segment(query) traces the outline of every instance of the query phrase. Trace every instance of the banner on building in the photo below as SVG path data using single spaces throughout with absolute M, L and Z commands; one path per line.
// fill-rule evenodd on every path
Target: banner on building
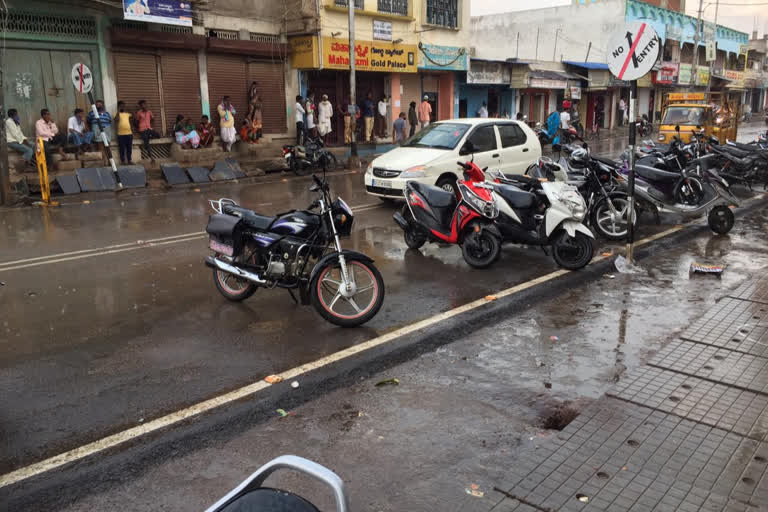
M 728 85 L 729 88 L 743 88 L 745 84 L 745 73 L 740 71 L 729 70 L 725 70 L 724 73 L 726 79 L 730 81 Z
M 466 71 L 468 58 L 466 50 L 462 47 L 443 46 L 426 44 L 421 43 L 419 47 L 418 67 L 422 69 L 459 71 Z
M 716 41 L 711 40 L 706 43 L 706 61 L 711 62 L 716 61 Z
M 123 0 L 123 5 L 124 19 L 128 20 L 163 24 L 187 26 L 192 26 L 192 9 L 190 0 L 183 1 L 175 0 Z
M 576 100 L 580 100 L 581 98 L 581 87 L 576 86 L 572 86 L 569 88 L 570 92 L 570 98 Z
M 679 66 L 678 79 L 678 83 L 682 85 L 688 85 L 691 83 L 692 73 L 692 65 L 688 64 L 680 63 Z
M 317 45 L 317 36 L 300 36 L 289 38 L 289 47 L 291 66 L 295 69 L 315 69 L 319 68 L 319 59 Z
M 708 67 L 698 66 L 697 69 L 696 85 L 706 86 L 709 82 L 710 75 Z
M 472 84 L 509 84 L 511 78 L 509 68 L 505 63 L 485 61 L 478 61 L 472 60 L 470 64 L 470 68 L 467 72 L 467 83 Z
M 749 50 L 748 49 L 748 45 L 746 44 L 742 44 L 740 45 L 739 46 L 739 55 L 742 55 L 747 56 Z
M 373 20 L 373 39 L 376 40 L 388 41 L 392 41 L 392 21 Z
M 415 45 L 409 45 L 386 43 L 378 43 L 366 41 L 356 41 L 355 48 L 355 66 L 357 71 L 394 72 L 399 73 L 417 73 L 416 55 L 418 50 Z M 348 42 L 330 37 L 323 37 L 323 68 L 345 70 L 349 69 L 349 46 Z

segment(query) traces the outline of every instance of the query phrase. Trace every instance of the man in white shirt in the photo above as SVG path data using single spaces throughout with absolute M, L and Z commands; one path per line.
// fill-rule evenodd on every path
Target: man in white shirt
M 322 94 L 322 99 L 318 106 L 318 131 L 320 136 L 323 137 L 324 143 L 327 143 L 327 136 L 332 130 L 332 126 L 331 119 L 333 115 L 333 107 L 326 94 Z
M 305 110 L 302 105 L 302 96 L 298 95 L 296 97 L 296 102 L 294 108 L 295 112 L 296 132 L 296 145 L 301 145 L 303 140 L 304 128 L 304 118 Z
M 627 116 L 626 113 L 626 104 L 623 98 L 621 98 L 619 103 L 619 107 L 618 107 L 620 112 L 619 119 L 619 126 L 623 126 L 626 121 Z
M 306 127 L 307 131 L 310 135 L 314 137 L 316 136 L 315 115 L 314 93 L 309 91 L 307 98 L 305 106 L 306 116 Z
M 8 148 L 15 150 L 22 154 L 22 158 L 30 164 L 34 154 L 34 149 L 33 145 L 24 135 L 20 126 L 20 118 L 16 109 L 12 108 L 8 110 L 8 117 L 5 122 L 6 124 L 6 136 Z
M 387 109 L 388 105 L 386 96 L 382 96 L 378 103 L 377 114 L 376 119 L 377 127 L 376 131 L 377 137 L 382 138 L 387 138 L 387 124 L 386 120 L 387 114 Z
M 566 111 L 565 108 L 560 114 L 560 119 L 561 129 L 566 131 L 570 129 L 570 122 L 571 118 L 570 114 L 567 109 Z
M 479 108 L 477 113 L 479 118 L 488 118 L 487 102 L 483 101 L 481 107 Z
M 90 131 L 86 131 L 86 126 L 84 120 L 84 112 L 81 108 L 76 108 L 73 115 L 69 118 L 67 127 L 68 129 L 68 143 L 72 144 L 78 147 L 79 150 L 85 150 L 93 142 L 94 132 Z

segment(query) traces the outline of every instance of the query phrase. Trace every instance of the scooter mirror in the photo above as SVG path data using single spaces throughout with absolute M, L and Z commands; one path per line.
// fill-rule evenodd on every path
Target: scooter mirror
M 254 512 L 277 511 L 304 512 L 319 512 L 318 508 L 299 496 L 283 490 L 268 488 L 260 488 L 243 494 L 223 508 L 220 512 Z

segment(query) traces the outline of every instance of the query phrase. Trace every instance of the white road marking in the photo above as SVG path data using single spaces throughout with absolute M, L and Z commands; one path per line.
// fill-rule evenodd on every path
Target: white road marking
M 120 432 L 0 476 L 0 488 L 2 488 L 118 446 L 123 443 L 170 426 L 233 402 L 253 395 L 271 386 L 264 381 L 260 380 L 235 390 L 155 419 L 141 425 Z M 401 337 L 432 326 L 440 322 L 487 305 L 494 302 L 485 298 L 477 300 L 403 327 L 388 333 L 278 374 L 284 380 L 294 379 L 311 371 L 321 368 L 392 341 Z M 559 270 L 492 294 L 497 298 L 510 296 L 565 275 L 571 271 Z M 683 229 L 685 225 L 679 225 L 636 242 L 638 247 Z M 592 259 L 591 265 L 614 256 L 601 256 Z
M 206 231 L 200 231 L 154 239 L 113 245 L 91 249 L 61 253 L 12 261 L 0 262 L 0 272 L 10 271 L 32 267 L 76 260 L 98 256 L 102 256 L 129 251 L 197 240 L 206 237 Z M 354 213 L 369 211 L 384 205 L 376 203 L 351 207 Z

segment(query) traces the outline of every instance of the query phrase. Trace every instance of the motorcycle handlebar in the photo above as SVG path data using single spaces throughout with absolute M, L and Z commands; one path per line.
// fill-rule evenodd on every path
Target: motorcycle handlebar
M 457 161 L 457 165 L 458 165 L 464 169 L 469 169 L 470 167 L 470 165 L 466 163 L 459 161 Z

